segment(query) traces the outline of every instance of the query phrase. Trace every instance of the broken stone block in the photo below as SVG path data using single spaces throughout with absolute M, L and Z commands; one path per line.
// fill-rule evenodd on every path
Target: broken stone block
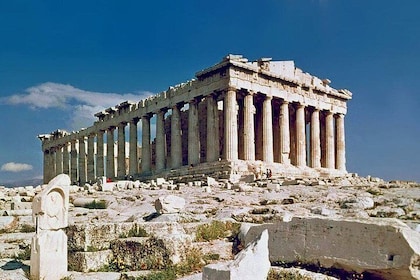
M 219 185 L 217 181 L 215 181 L 217 180 L 211 177 L 207 177 L 207 186 L 212 187 L 218 187 Z
M 255 225 L 247 231 L 244 241 L 245 245 L 250 243 L 263 231 L 268 229 L 270 236 L 269 244 L 270 260 L 291 263 L 297 262 L 315 265 L 320 265 L 327 268 L 334 267 L 359 273 L 367 272 L 383 279 L 420 279 L 419 265 L 420 253 L 420 234 L 398 220 L 392 219 L 349 219 L 304 217 L 294 217 L 291 221 L 272 224 Z
M 156 184 L 157 186 L 161 186 L 166 183 L 165 179 L 163 178 L 156 178 Z
M 237 190 L 240 192 L 247 192 L 252 191 L 252 186 L 247 184 L 240 184 L 237 186 Z
M 249 243 L 247 247 L 235 256 L 234 260 L 230 262 L 211 264 L 204 267 L 202 278 L 204 280 L 234 280 L 238 279 L 245 280 L 263 280 L 267 279 L 271 264 L 269 260 L 268 241 L 268 231 L 264 230 L 253 242 Z
M 72 252 L 68 257 L 68 265 L 71 271 L 76 271 L 85 272 L 94 271 L 99 269 L 104 266 L 109 264 L 112 259 L 112 250 L 99 250 L 101 251 L 83 252 Z
M 280 191 L 281 187 L 280 188 L 280 184 L 276 183 L 267 183 L 267 188 L 271 191 Z
M 161 214 L 178 213 L 182 210 L 184 209 L 186 202 L 184 198 L 177 196 L 173 195 L 169 195 L 167 196 L 159 197 L 155 202 L 155 208 L 157 212 Z

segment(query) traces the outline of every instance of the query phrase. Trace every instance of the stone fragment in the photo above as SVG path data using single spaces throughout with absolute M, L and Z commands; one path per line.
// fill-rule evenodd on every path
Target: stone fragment
M 253 242 L 249 243 L 247 247 L 235 256 L 234 260 L 230 262 L 213 264 L 208 265 L 204 267 L 202 278 L 204 280 L 234 280 L 238 279 L 245 280 L 266 280 L 271 266 L 269 259 L 268 242 L 268 231 L 264 230 Z
M 267 188 L 271 191 L 280 191 L 281 187 L 280 188 L 280 184 L 276 183 L 267 183 Z
M 219 185 L 217 181 L 215 181 L 217 180 L 211 177 L 207 177 L 207 186 L 214 187 L 218 187 Z
M 237 187 L 237 190 L 240 192 L 247 192 L 252 191 L 252 186 L 247 184 L 240 183 Z
M 161 214 L 178 213 L 182 210 L 184 209 L 186 202 L 184 198 L 177 196 L 173 195 L 169 195 L 167 196 L 159 197 L 155 202 L 155 208 L 157 212 Z
M 32 207 L 32 203 L 30 202 L 13 202 L 11 205 L 11 210 L 20 210 L 31 209 Z
M 51 180 L 45 189 L 35 197 L 32 206 L 32 212 L 33 221 L 36 226 L 36 233 L 32 240 L 31 246 L 30 271 L 31 279 L 36 280 L 51 280 L 60 279 L 67 275 L 67 237 L 62 229 L 68 226 L 69 192 L 68 187 L 70 184 L 70 179 L 68 175 L 60 174 Z
M 13 228 L 14 224 L 17 224 L 18 222 L 16 217 L 12 216 L 0 216 L 0 228 L 1 230 L 5 230 Z
M 72 252 L 68 257 L 68 264 L 72 271 L 77 271 L 84 272 L 95 271 L 106 265 L 108 265 L 112 258 L 112 252 L 109 248 L 108 250 L 103 250 L 88 252 Z
M 359 273 L 366 272 L 383 279 L 420 279 L 419 265 L 420 253 L 420 233 L 416 232 L 400 221 L 393 219 L 368 219 L 358 220 L 306 217 L 295 218 L 288 222 L 280 222 L 273 224 L 256 225 L 249 229 L 244 239 L 244 245 L 248 244 L 263 231 L 268 229 L 270 236 L 269 246 L 270 260 L 288 263 L 298 262 L 315 265 L 320 265 L 327 268 L 334 267 Z
M 160 187 L 161 186 L 166 183 L 165 179 L 163 178 L 156 178 L 156 185 Z
M 291 180 L 287 180 L 283 181 L 282 185 L 284 186 L 291 185 L 297 185 L 299 184 L 299 180 L 293 179 L 289 179 Z

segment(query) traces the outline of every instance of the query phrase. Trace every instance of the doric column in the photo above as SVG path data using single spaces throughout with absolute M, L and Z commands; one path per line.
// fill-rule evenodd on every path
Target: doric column
M 207 133 L 206 150 L 207 148 L 206 155 L 206 162 L 213 162 L 218 160 L 220 155 L 219 150 L 220 150 L 219 143 L 219 114 L 218 110 L 216 97 L 212 94 L 211 94 L 206 97 L 207 107 L 207 128 L 206 135 Z
M 165 160 L 166 156 L 165 143 L 166 143 L 165 138 L 165 127 L 164 119 L 166 110 L 160 110 L 157 112 L 156 131 L 156 170 L 157 172 L 161 171 L 165 169 Z
M 49 181 L 56 176 L 56 148 L 54 147 L 50 149 L 50 152 L 48 157 L 49 159 L 49 167 L 50 167 L 48 175 L 48 181 Z
M 229 88 L 226 93 L 224 100 L 224 158 L 228 160 L 238 160 L 238 131 L 237 114 L 237 110 L 236 89 Z
M 106 168 L 106 176 L 109 178 L 114 178 L 115 176 L 115 164 L 114 145 L 114 133 L 115 127 L 109 127 L 107 131 L 107 149 Z
M 299 166 L 306 166 L 306 146 L 305 125 L 305 109 L 304 105 L 300 104 L 297 105 L 296 114 L 296 165 Z
M 194 165 L 200 163 L 200 140 L 199 136 L 198 115 L 198 100 L 192 100 L 189 102 L 188 119 L 188 165 Z
M 291 163 L 290 162 L 290 138 L 289 117 L 289 104 L 287 101 L 283 101 L 283 102 L 280 107 L 279 126 L 280 124 L 280 139 L 279 137 L 280 145 L 280 163 L 287 164 Z
M 326 147 L 326 158 L 325 156 L 326 164 L 326 168 L 333 169 L 335 168 L 335 162 L 334 143 L 335 145 L 334 138 L 334 122 L 333 113 L 329 111 L 328 111 L 326 115 L 325 122 L 326 122 L 325 127 L 326 133 L 325 131 L 326 137 L 325 135 Z
M 93 183 L 95 182 L 95 151 L 94 147 L 95 143 L 95 134 L 91 134 L 88 136 L 87 163 L 87 180 Z
M 254 116 L 256 111 L 254 105 L 253 98 L 254 98 L 252 93 L 248 93 L 244 98 L 244 126 L 243 133 L 244 141 L 243 145 L 244 153 L 244 160 L 255 160 L 255 145 L 254 120 Z
M 182 148 L 181 127 L 181 123 L 180 110 L 179 105 L 175 105 L 172 107 L 171 126 L 171 151 L 170 149 L 171 157 L 171 168 L 178 168 L 182 166 Z
M 137 128 L 137 124 L 139 120 L 138 118 L 135 118 L 130 121 L 130 129 L 129 152 L 129 175 L 133 176 L 138 173 L 138 150 L 137 146 L 138 140 Z
M 73 183 L 78 181 L 78 168 L 77 164 L 78 160 L 78 153 L 76 147 L 76 140 L 72 140 L 71 143 L 71 153 L 70 151 L 71 159 L 71 164 L 70 168 L 71 168 L 70 172 L 71 182 Z
M 103 130 L 99 130 L 97 134 L 97 148 L 96 167 L 96 174 L 99 178 L 100 177 L 105 175 L 104 168 L 104 132 Z
M 121 179 L 125 178 L 126 172 L 126 166 L 125 145 L 125 130 L 126 124 L 127 123 L 123 122 L 118 125 L 118 145 L 117 166 L 117 177 Z
M 49 173 L 51 169 L 49 165 L 50 164 L 50 160 L 49 156 L 50 154 L 50 150 L 44 150 L 43 155 L 43 177 L 44 183 L 48 183 L 50 179 L 49 176 L 50 176 Z
M 151 156 L 150 135 L 150 115 L 146 115 L 142 117 L 142 157 L 141 162 L 142 172 L 150 172 L 151 170 Z
M 63 172 L 63 155 L 62 148 L 63 147 L 59 146 L 56 148 L 56 152 L 55 169 L 55 175 L 62 174 Z
M 346 167 L 345 148 L 345 135 L 344 118 L 344 114 L 337 114 L 336 121 L 336 169 L 343 171 L 346 171 Z
M 263 161 L 269 162 L 273 162 L 274 161 L 273 152 L 273 137 L 272 114 L 272 108 L 271 103 L 272 97 L 267 95 L 263 102 Z
M 86 148 L 85 137 L 81 137 L 80 139 L 79 137 L 79 176 L 78 181 L 82 186 L 85 182 L 86 184 Z
M 69 160 L 70 160 L 68 147 L 68 143 L 65 143 L 63 147 L 63 173 L 69 175 L 70 175 L 70 164 Z
M 311 167 L 314 168 L 320 168 L 321 166 L 321 154 L 320 133 L 320 122 L 319 109 L 315 108 L 312 112 L 311 116 L 310 133 L 310 141 L 311 163 Z

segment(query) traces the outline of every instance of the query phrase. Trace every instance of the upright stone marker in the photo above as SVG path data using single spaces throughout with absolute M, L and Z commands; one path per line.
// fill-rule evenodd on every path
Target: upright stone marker
M 34 222 L 36 225 L 36 234 L 32 239 L 31 252 L 30 269 L 31 279 L 36 280 L 50 280 L 60 279 L 66 276 L 67 272 L 67 237 L 63 229 L 68 226 L 69 193 L 70 177 L 64 174 L 60 174 L 50 181 L 46 188 L 34 198 L 32 206 L 32 214 Z

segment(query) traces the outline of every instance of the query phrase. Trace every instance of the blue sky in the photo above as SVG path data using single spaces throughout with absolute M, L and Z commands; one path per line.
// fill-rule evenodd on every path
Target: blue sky
M 191 1 L 55 1 L 0 1 L 0 113 L 3 120 L 0 124 L 2 135 L 0 139 L 0 185 L 10 181 L 40 177 L 42 173 L 41 143 L 35 136 L 58 129 L 77 130 L 92 123 L 93 113 L 127 99 L 138 100 L 193 78 L 195 73 L 218 62 L 228 53 L 241 54 L 253 61 L 261 57 L 271 57 L 275 60 L 294 60 L 297 67 L 321 78 L 329 78 L 334 88 L 346 88 L 353 92 L 353 98 L 348 104 L 348 114 L 346 118 L 347 169 L 351 172 L 382 177 L 387 180 L 400 179 L 420 181 L 420 32 L 420 0 L 394 1 L 331 0 Z

